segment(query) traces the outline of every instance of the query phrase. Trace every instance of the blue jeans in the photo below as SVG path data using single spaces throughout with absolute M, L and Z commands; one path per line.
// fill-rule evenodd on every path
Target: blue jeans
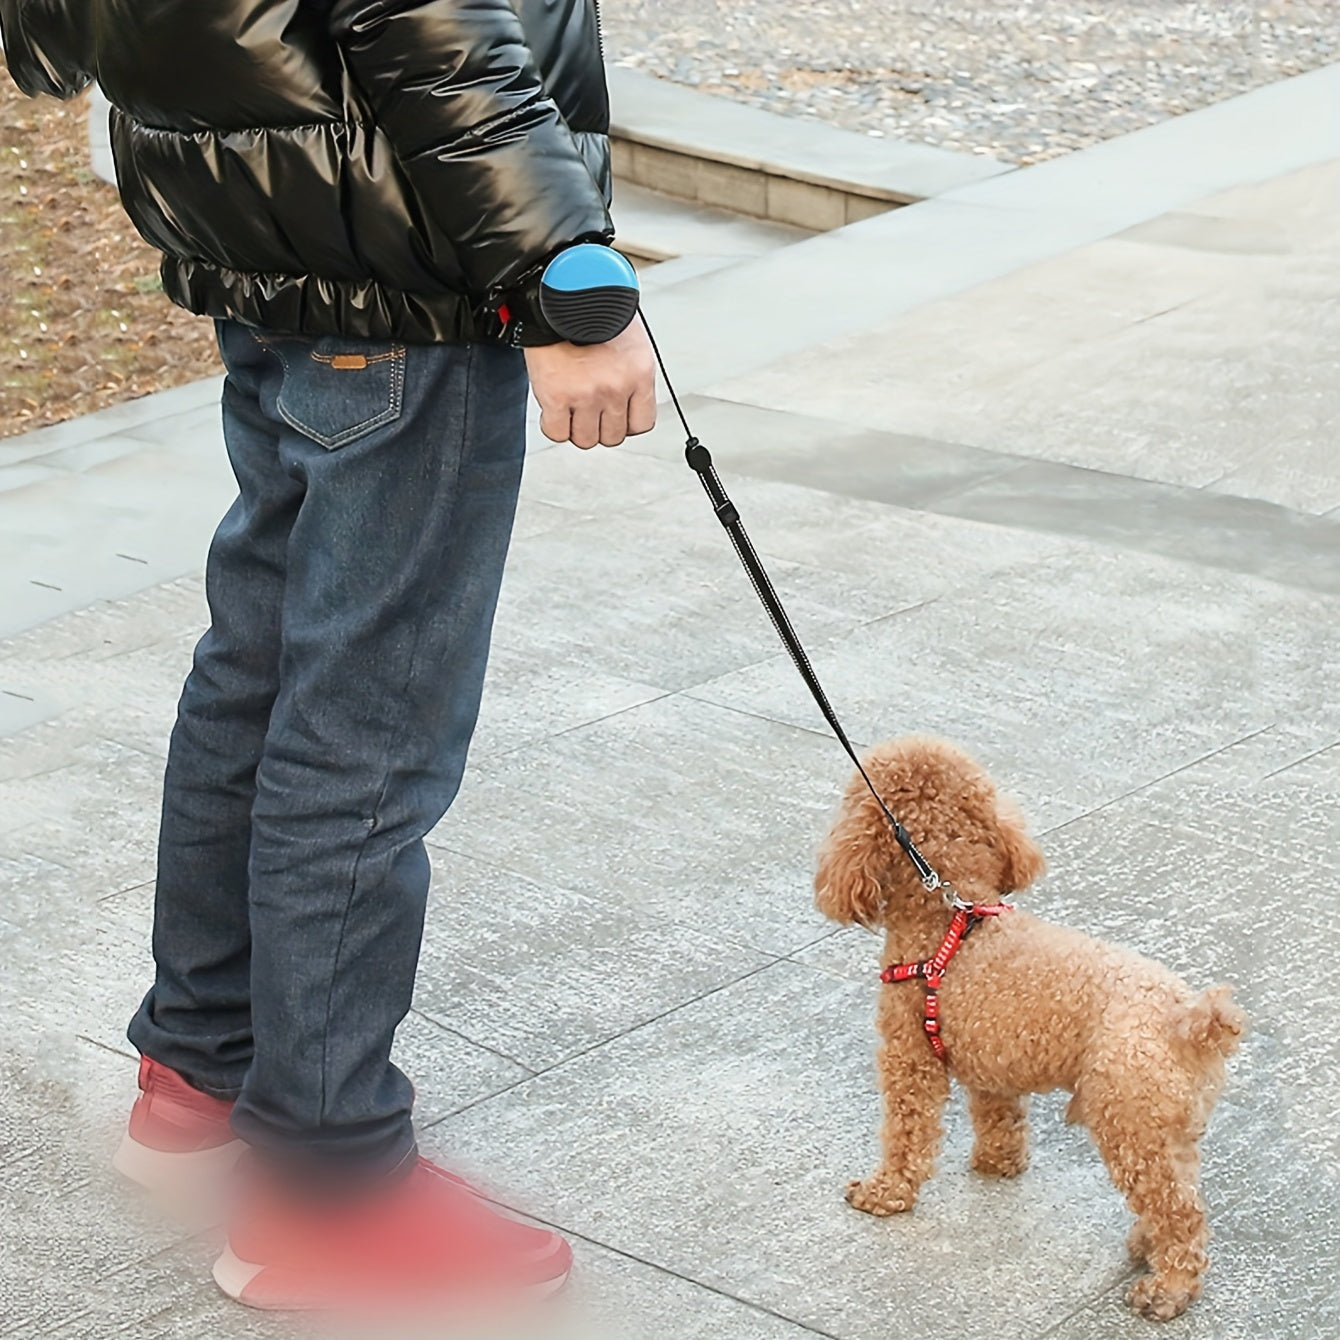
M 228 376 L 222 397 L 225 440 L 240 492 L 213 539 L 205 575 L 211 618 L 182 693 L 166 771 L 154 922 L 155 982 L 128 1028 L 134 1046 L 215 1096 L 236 1099 L 233 1128 L 252 1145 L 317 1169 L 390 1170 L 414 1151 L 411 1085 L 389 1059 L 393 1036 L 411 1003 L 430 876 L 423 840 L 456 796 L 477 715 L 492 625 L 524 457 L 525 368 L 519 352 L 485 347 L 411 346 L 274 336 L 225 321 L 217 329 Z

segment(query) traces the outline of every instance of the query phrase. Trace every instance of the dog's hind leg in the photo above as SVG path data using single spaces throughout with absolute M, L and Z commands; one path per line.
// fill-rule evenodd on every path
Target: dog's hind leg
M 912 1209 L 921 1186 L 933 1170 L 942 1135 L 942 1113 L 950 1091 L 947 1070 L 918 1035 L 912 1056 L 901 1042 L 881 1047 L 877 1068 L 884 1099 L 884 1121 L 881 1131 L 882 1161 L 869 1178 L 849 1184 L 847 1200 L 854 1208 L 882 1217 Z
M 975 1141 L 970 1162 L 971 1169 L 983 1174 L 998 1177 L 1013 1177 L 1023 1172 L 1028 1166 L 1027 1096 L 1002 1096 L 968 1089 L 970 1113 L 975 1133 Z
M 1208 1258 L 1206 1250 L 1209 1235 L 1203 1203 L 1198 1190 L 1199 1154 L 1195 1141 L 1185 1131 L 1167 1131 L 1150 1122 L 1139 1135 L 1128 1125 L 1106 1128 L 1096 1122 L 1091 1128 L 1115 1185 L 1121 1190 L 1138 1219 L 1127 1243 L 1133 1254 L 1145 1258 L 1151 1270 L 1131 1288 L 1127 1300 L 1133 1309 L 1150 1320 L 1169 1320 L 1181 1314 L 1200 1295 Z

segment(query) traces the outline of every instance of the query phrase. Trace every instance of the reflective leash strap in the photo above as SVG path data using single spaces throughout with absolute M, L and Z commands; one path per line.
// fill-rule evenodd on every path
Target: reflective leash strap
M 913 864 L 926 890 L 935 891 L 945 885 L 875 788 L 839 720 L 788 617 L 773 584 L 715 470 L 710 453 L 691 430 L 666 369 L 666 365 L 644 313 L 639 309 L 639 315 L 645 328 L 662 375 L 686 436 L 685 456 L 688 464 L 698 476 L 720 523 L 726 531 L 778 635 L 834 735 L 849 756 L 890 825 L 896 839 Z

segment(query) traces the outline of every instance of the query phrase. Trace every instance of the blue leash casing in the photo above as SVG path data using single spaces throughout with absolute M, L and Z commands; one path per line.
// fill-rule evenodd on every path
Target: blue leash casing
M 564 340 L 583 345 L 603 343 L 616 337 L 631 323 L 638 309 L 641 289 L 633 265 L 612 247 L 584 242 L 560 252 L 545 268 L 539 286 L 539 308 L 545 322 Z

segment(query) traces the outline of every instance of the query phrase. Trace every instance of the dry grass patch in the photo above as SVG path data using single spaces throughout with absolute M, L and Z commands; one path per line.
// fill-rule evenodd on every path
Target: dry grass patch
M 115 189 L 95 177 L 89 168 L 86 97 L 69 102 L 23 98 L 6 73 L 0 73 L 0 368 L 0 438 L 54 423 L 221 371 L 211 322 L 178 309 L 164 297 L 158 279 L 158 253 L 138 236 L 120 206 Z

